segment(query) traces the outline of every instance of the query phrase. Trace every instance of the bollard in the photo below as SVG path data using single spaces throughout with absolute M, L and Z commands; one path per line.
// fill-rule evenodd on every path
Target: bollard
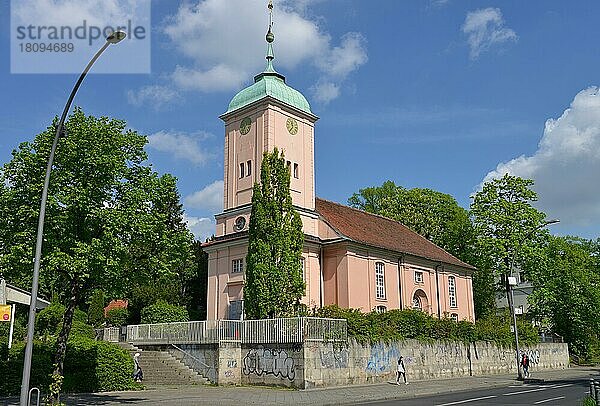
M 40 392 L 39 388 L 35 387 L 34 387 L 30 389 L 28 399 L 28 406 L 32 406 L 31 397 L 34 392 L 37 394 L 36 401 L 36 406 L 39 406 L 40 402 Z

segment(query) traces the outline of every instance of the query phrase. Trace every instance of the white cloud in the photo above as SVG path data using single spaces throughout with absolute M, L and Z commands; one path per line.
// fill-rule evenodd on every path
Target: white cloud
M 517 34 L 512 29 L 505 27 L 505 22 L 499 8 L 492 7 L 468 12 L 462 28 L 463 33 L 468 36 L 468 43 L 470 47 L 470 59 L 477 59 L 481 53 L 489 49 L 494 45 L 517 40 Z
M 499 164 L 495 170 L 487 174 L 483 182 L 500 177 L 507 173 L 525 178 L 533 179 L 535 183 L 534 188 L 539 195 L 538 207 L 550 217 L 559 217 L 562 224 L 587 225 L 600 224 L 600 200 L 598 174 L 600 174 L 600 96 L 598 87 L 591 87 L 578 93 L 573 100 L 569 109 L 565 110 L 560 118 L 547 120 L 542 138 L 535 153 L 531 156 L 521 156 L 508 162 Z
M 21 0 L 17 2 L 11 2 L 12 11 L 18 19 L 41 26 L 47 25 L 58 26 L 77 26 L 86 21 L 87 26 L 93 25 L 101 27 L 121 24 L 136 16 L 136 11 L 138 6 L 134 0 L 105 0 L 101 2 L 94 0 Z
M 167 105 L 179 101 L 180 97 L 179 93 L 171 87 L 158 85 L 151 85 L 140 88 L 136 91 L 130 89 L 127 93 L 128 102 L 133 105 L 139 107 L 143 105 L 151 105 L 156 111 Z
M 175 85 L 182 89 L 208 92 L 224 90 L 229 91 L 240 87 L 264 68 L 266 48 L 265 36 L 268 20 L 265 2 L 260 0 L 197 0 L 182 4 L 176 13 L 168 19 L 163 30 L 175 48 L 191 61 L 188 66 L 178 66 L 170 76 Z M 342 36 L 338 46 L 333 45 L 330 35 L 322 30 L 316 21 L 305 16 L 306 7 L 318 0 L 306 0 L 299 3 L 292 0 L 285 0 L 276 6 L 273 17 L 275 38 L 274 48 L 276 69 L 292 70 L 300 66 L 304 69 L 308 65 L 316 69 L 316 82 L 327 80 L 339 88 L 348 75 L 367 62 L 365 40 L 360 33 L 348 33 Z
M 184 214 L 184 220 L 186 223 L 188 228 L 194 235 L 199 241 L 204 241 L 215 233 L 216 225 L 215 221 L 209 218 L 205 218 L 190 216 Z
M 311 88 L 314 99 L 323 104 L 326 104 L 333 100 L 339 96 L 340 92 L 339 86 L 331 82 L 320 82 Z
M 197 165 L 202 165 L 212 158 L 212 155 L 203 149 L 200 142 L 212 136 L 209 133 L 199 132 L 191 134 L 175 132 L 160 131 L 148 136 L 149 147 L 158 151 L 172 153 L 175 157 L 189 161 Z
M 241 70 L 232 68 L 223 64 L 219 64 L 205 71 L 185 68 L 178 65 L 172 75 L 172 78 L 176 85 L 183 89 L 190 90 L 209 91 L 232 90 L 238 89 L 247 77 Z
M 220 212 L 223 208 L 223 202 L 224 182 L 221 180 L 212 183 L 201 190 L 194 193 L 184 198 L 184 203 L 186 207 L 206 210 L 214 212 Z
M 317 58 L 317 64 L 326 74 L 339 78 L 345 78 L 351 72 L 357 69 L 367 61 L 367 56 L 365 44 L 366 40 L 360 33 L 353 32 L 345 34 L 342 38 L 340 46 L 332 48 L 326 57 L 322 58 Z

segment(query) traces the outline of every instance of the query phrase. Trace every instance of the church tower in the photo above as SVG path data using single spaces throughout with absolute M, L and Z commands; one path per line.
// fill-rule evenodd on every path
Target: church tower
M 287 85 L 285 77 L 275 70 L 273 45 L 274 39 L 272 18 L 273 4 L 269 2 L 269 24 L 266 36 L 267 48 L 265 70 L 254 77 L 254 83 L 237 93 L 230 102 L 227 111 L 220 116 L 225 125 L 224 162 L 224 199 L 223 212 L 216 215 L 216 240 L 204 246 L 209 255 L 209 273 L 208 318 L 238 318 L 238 313 L 242 312 L 245 259 L 247 252 L 247 236 L 253 187 L 255 183 L 260 181 L 260 171 L 263 153 L 272 151 L 276 148 L 284 152 L 291 174 L 290 189 L 293 204 L 302 219 L 304 234 L 316 241 L 318 234 L 318 216 L 315 210 L 314 139 L 314 124 L 319 118 L 311 112 L 309 103 L 300 92 Z M 305 248 L 305 268 L 318 266 L 318 255 L 314 249 Z M 307 295 L 310 288 L 307 282 Z M 319 295 L 317 287 L 314 294 Z

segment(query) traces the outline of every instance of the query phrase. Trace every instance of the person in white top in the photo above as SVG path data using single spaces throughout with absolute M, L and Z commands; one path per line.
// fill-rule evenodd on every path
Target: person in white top
M 396 381 L 397 385 L 400 385 L 400 376 L 402 375 L 405 385 L 409 385 L 408 384 L 406 376 L 406 371 L 404 363 L 403 358 L 401 355 L 398 360 L 397 367 L 397 377 Z

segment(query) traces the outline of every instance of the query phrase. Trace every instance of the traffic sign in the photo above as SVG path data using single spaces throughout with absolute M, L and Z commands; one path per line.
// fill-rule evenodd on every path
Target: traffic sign
M 11 321 L 11 306 L 9 305 L 0 305 L 0 321 L 4 321 L 8 322 Z

